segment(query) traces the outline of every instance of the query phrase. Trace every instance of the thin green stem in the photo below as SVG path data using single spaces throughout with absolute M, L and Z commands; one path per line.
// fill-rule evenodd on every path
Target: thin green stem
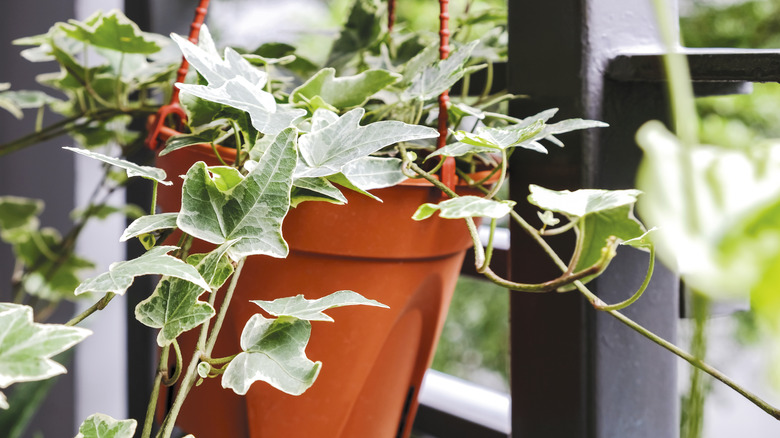
M 213 141 L 210 145 L 212 149 L 212 150 L 221 164 L 227 167 L 228 166 L 229 166 L 223 159 L 219 153 L 214 142 Z
M 490 227 L 490 231 L 487 245 L 485 249 L 485 258 L 482 267 L 478 267 L 477 270 L 480 274 L 489 267 L 492 259 L 494 244 L 494 240 L 496 229 L 497 223 L 497 219 L 491 217 Z
M 169 351 L 170 346 L 167 346 L 162 348 L 158 364 L 158 366 L 147 409 L 141 438 L 150 438 L 153 424 L 154 422 L 154 416 L 157 406 L 157 402 L 163 377 L 168 373 L 167 367 Z
M 233 295 L 237 286 L 238 281 L 246 260 L 245 256 L 238 262 L 230 284 L 227 290 L 218 314 L 213 326 L 206 345 L 205 352 L 205 356 L 210 356 L 216 342 L 217 338 L 225 319 Z
M 508 158 L 506 154 L 506 150 L 501 149 L 501 168 L 499 176 L 499 180 L 495 183 L 492 189 L 485 195 L 484 199 L 492 199 L 499 191 L 505 180 L 508 169 Z
M 82 321 L 94 313 L 105 308 L 108 304 L 116 295 L 116 294 L 112 292 L 108 292 L 99 300 L 87 309 L 80 314 L 73 318 L 64 325 L 69 326 L 74 326 Z
M 493 61 L 488 60 L 487 64 L 487 68 L 485 85 L 483 91 L 478 100 L 478 102 L 481 102 L 489 97 L 493 85 L 494 71 Z
M 180 347 L 176 339 L 174 339 L 172 344 L 174 348 L 176 363 L 175 361 L 174 375 L 169 376 L 167 371 L 163 377 L 162 384 L 169 387 L 174 385 L 178 380 L 181 374 L 183 363 L 182 355 Z
M 624 301 L 610 305 L 593 305 L 599 310 L 607 311 L 616 310 L 620 310 L 632 304 L 642 296 L 648 286 L 653 274 L 655 262 L 655 248 L 651 245 L 649 248 L 649 258 L 648 267 L 645 278 L 643 282 L 635 293 L 631 297 Z
M 579 219 L 574 219 L 576 220 L 571 220 L 564 225 L 557 228 L 539 230 L 538 233 L 544 236 L 550 236 L 559 235 L 564 233 L 570 230 L 579 223 Z
M 239 354 L 235 354 L 230 356 L 219 358 L 203 357 L 201 360 L 213 366 L 222 365 L 230 362 Z
M 158 187 L 158 181 L 154 180 L 152 182 L 152 196 L 150 210 L 150 215 L 154 215 L 156 212 L 157 201 Z

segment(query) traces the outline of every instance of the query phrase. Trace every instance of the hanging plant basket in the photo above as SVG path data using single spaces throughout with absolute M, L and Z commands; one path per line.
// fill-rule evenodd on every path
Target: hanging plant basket
M 305 202 L 290 211 L 283 224 L 283 234 L 290 247 L 289 257 L 282 259 L 256 255 L 247 259 L 215 356 L 226 356 L 240 351 L 239 340 L 244 323 L 259 309 L 249 300 L 266 300 L 303 294 L 311 300 L 336 290 L 354 290 L 391 307 L 380 312 L 356 312 L 338 308 L 331 311 L 338 324 L 319 322 L 307 348 L 309 356 L 324 363 L 316 384 L 301 396 L 290 396 L 261 383 L 253 385 L 244 399 L 221 387 L 216 379 L 209 379 L 191 393 L 177 422 L 184 431 L 198 431 L 198 438 L 234 436 L 264 437 L 277 436 L 377 437 L 408 436 L 417 404 L 417 396 L 425 370 L 429 368 L 466 251 L 472 243 L 464 222 L 437 218 L 420 221 L 410 219 L 420 204 L 441 201 L 441 192 L 425 180 L 407 180 L 394 187 L 372 191 L 385 202 L 346 190 L 347 205 L 338 205 L 322 202 Z M 159 157 L 156 164 L 175 180 L 174 186 L 159 189 L 158 203 L 165 211 L 178 211 L 181 197 L 181 176 L 196 161 L 220 165 L 210 145 L 196 145 Z M 234 160 L 235 150 L 219 147 L 219 154 L 227 162 Z M 192 252 L 208 251 L 208 244 L 195 242 Z M 183 343 L 195 342 L 195 334 L 185 334 Z M 475 190 L 459 185 L 458 192 L 466 195 Z

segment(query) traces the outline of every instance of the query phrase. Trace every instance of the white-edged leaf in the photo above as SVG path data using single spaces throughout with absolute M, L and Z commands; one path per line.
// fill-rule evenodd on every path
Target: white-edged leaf
M 245 326 L 241 336 L 241 347 L 243 351 L 236 356 L 226 368 L 222 380 L 222 387 L 231 389 L 239 395 L 245 395 L 251 384 L 257 381 L 263 381 L 284 392 L 293 395 L 300 395 L 314 383 L 322 366 L 321 362 L 313 362 L 306 357 L 305 350 L 310 337 L 311 325 L 309 321 L 286 316 L 268 320 L 259 314 L 254 314 Z
M 14 383 L 21 382 L 43 380 L 67 372 L 64 367 L 49 358 L 73 346 L 92 333 L 87 329 L 54 324 L 42 324 L 33 322 L 33 311 L 31 307 L 24 305 L 9 303 L 0 303 L 0 388 L 5 388 Z
M 529 202 L 545 210 L 561 213 L 573 218 L 583 217 L 589 214 L 612 209 L 619 207 L 636 203 L 638 196 L 643 192 L 633 189 L 619 190 L 582 189 L 572 192 L 568 190 L 558 191 L 551 190 L 537 185 L 532 184 L 528 187 L 531 193 L 528 197 Z
M 199 286 L 189 282 L 175 278 L 164 278 L 149 297 L 138 304 L 135 310 L 136 319 L 143 324 L 153 328 L 159 328 L 157 342 L 160 347 L 168 346 L 181 334 L 199 326 L 215 316 L 215 309 L 209 304 L 198 299 L 206 290 Z M 233 272 L 232 266 L 227 259 L 227 251 L 236 241 L 229 241 L 209 253 L 192 255 L 188 259 L 188 264 L 196 263 L 196 269 L 210 286 L 209 291 L 215 292 Z
M 356 108 L 339 117 L 327 110 L 317 110 L 312 118 L 312 131 L 301 136 L 299 140 L 299 148 L 302 159 L 295 174 L 295 178 L 310 177 L 320 177 L 341 173 L 344 166 L 355 160 L 363 158 L 387 146 L 400 142 L 439 137 L 438 132 L 431 128 L 394 121 L 382 121 L 360 126 L 359 123 L 366 111 L 362 108 Z
M 289 250 L 281 232 L 282 221 L 289 209 L 292 184 L 292 174 L 297 162 L 295 143 L 297 135 L 296 128 L 288 128 L 281 132 L 265 152 L 255 167 L 244 177 L 233 175 L 242 178 L 239 182 L 231 182 L 227 185 L 217 182 L 213 172 L 202 162 L 195 163 L 187 173 L 183 186 L 182 207 L 177 220 L 178 227 L 183 231 L 197 238 L 216 244 L 221 244 L 234 239 L 239 240 L 230 250 L 229 255 L 236 260 L 252 254 L 263 254 L 275 257 L 285 257 Z
M 133 221 L 124 231 L 120 239 L 121 242 L 127 241 L 128 239 L 157 230 L 176 228 L 176 221 L 179 213 L 161 213 L 159 214 L 143 216 Z
M 86 280 L 74 291 L 76 295 L 88 292 L 106 293 L 111 292 L 121 295 L 131 286 L 135 277 L 146 275 L 162 275 L 179 278 L 195 284 L 204 289 L 209 289 L 209 285 L 203 279 L 195 267 L 167 254 L 167 253 L 178 248 L 174 246 L 159 246 L 151 249 L 137 258 L 132 260 L 112 263 L 109 267 L 109 271 L 98 276 Z
M 312 200 L 322 200 L 337 204 L 346 204 L 347 200 L 343 193 L 329 181 L 323 177 L 315 178 L 299 178 L 295 180 L 294 187 L 292 195 L 291 204 L 295 206 L 301 202 Z
M 138 176 L 156 181 L 165 185 L 172 185 L 172 182 L 166 180 L 166 174 L 164 170 L 155 167 L 145 166 L 141 166 L 125 160 L 108 156 L 83 149 L 68 147 L 63 147 L 63 149 L 69 150 L 77 153 L 124 169 L 127 173 L 128 177 Z
M 378 157 L 368 156 L 347 163 L 342 169 L 341 173 L 355 186 L 364 191 L 393 186 L 407 179 L 401 170 L 402 160 L 395 158 Z
M 500 201 L 490 200 L 475 196 L 463 196 L 442 201 L 440 204 L 427 203 L 420 206 L 412 217 L 415 220 L 422 220 L 431 216 L 438 210 L 440 217 L 450 219 L 457 219 L 471 217 L 489 217 L 497 219 L 505 216 L 510 213 L 515 203 L 514 201 Z
M 347 290 L 341 290 L 333 293 L 321 298 L 311 300 L 305 299 L 303 295 L 281 298 L 272 301 L 256 300 L 250 301 L 258 306 L 271 315 L 276 316 L 289 316 L 310 321 L 334 321 L 331 317 L 323 312 L 328 309 L 345 306 L 356 305 L 366 305 L 387 308 L 389 307 L 375 300 L 368 299 L 353 291 Z
M 8 403 L 7 398 L 3 392 L 1 390 L 0 393 L 0 409 L 9 409 L 9 407 L 10 407 Z
M 117 420 L 105 414 L 96 413 L 90 416 L 83 422 L 79 428 L 79 434 L 74 438 L 133 438 L 138 423 L 134 419 L 122 420 Z

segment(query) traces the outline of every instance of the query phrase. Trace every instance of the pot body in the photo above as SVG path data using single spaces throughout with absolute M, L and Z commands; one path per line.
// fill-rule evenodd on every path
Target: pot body
M 191 391 L 179 417 L 179 427 L 201 438 L 243 437 L 315 437 L 374 438 L 408 436 L 417 406 L 416 399 L 425 370 L 429 367 L 470 239 L 464 221 L 433 218 L 418 222 L 410 218 L 420 204 L 441 201 L 441 193 L 428 184 L 410 180 L 398 186 L 372 191 L 383 203 L 345 189 L 349 204 L 339 206 L 323 202 L 305 202 L 290 211 L 283 224 L 283 234 L 291 249 L 286 260 L 257 255 L 247 259 L 213 357 L 227 356 L 240 351 L 239 340 L 245 322 L 260 309 L 248 300 L 268 300 L 301 294 L 312 300 L 346 288 L 388 305 L 390 309 L 356 306 L 328 310 L 336 322 L 313 322 L 307 357 L 324 363 L 315 385 L 299 397 L 287 395 L 261 382 L 254 383 L 244 398 L 220 387 L 219 379 L 209 379 Z M 158 167 L 165 169 L 175 186 L 159 188 L 158 202 L 165 211 L 179 211 L 182 175 L 195 160 L 217 165 L 210 148 L 190 147 L 158 158 Z M 197 329 L 183 335 L 182 343 L 194 347 Z M 191 252 L 207 252 L 211 247 L 207 243 L 195 242 Z

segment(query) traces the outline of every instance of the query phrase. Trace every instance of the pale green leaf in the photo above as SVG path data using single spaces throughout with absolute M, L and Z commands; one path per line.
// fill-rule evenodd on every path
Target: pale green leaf
M 204 162 L 199 162 L 192 166 L 186 175 L 183 188 L 182 205 L 177 222 L 179 228 L 197 238 L 216 244 L 221 244 L 230 240 L 239 239 L 230 251 L 231 257 L 237 259 L 253 254 L 263 254 L 275 257 L 285 257 L 288 252 L 288 247 L 281 234 L 282 221 L 289 209 L 292 183 L 292 174 L 297 162 L 295 143 L 297 135 L 295 128 L 288 128 L 280 133 L 264 154 L 256 166 L 237 184 L 224 191 L 220 188 Z
M 243 351 L 236 356 L 226 368 L 222 380 L 222 387 L 231 389 L 239 395 L 245 395 L 251 384 L 257 381 L 264 381 L 283 392 L 293 395 L 300 395 L 314 383 L 322 366 L 321 362 L 313 362 L 306 357 L 305 349 L 310 337 L 311 325 L 308 321 L 285 316 L 274 319 L 267 319 L 256 313 L 249 320 L 245 326 L 241 336 L 241 347 Z
M 341 32 L 334 42 L 325 65 L 333 66 L 340 69 L 346 65 L 359 53 L 374 45 L 382 34 L 381 10 L 382 6 L 379 0 L 357 0 L 352 3 L 352 7 L 345 23 L 341 28 Z
M 478 127 L 475 133 L 471 133 L 464 131 L 456 131 L 453 135 L 460 142 L 479 147 L 484 147 L 504 150 L 514 146 L 518 146 L 533 150 L 542 153 L 547 153 L 547 150 L 533 141 L 545 128 L 544 122 L 540 120 L 519 129 L 505 129 L 485 127 Z
M 204 144 L 208 145 L 214 143 L 224 132 L 218 128 L 208 128 L 195 133 L 178 135 L 169 138 L 166 142 L 165 148 L 159 152 L 158 156 L 162 156 L 179 149 L 195 145 Z
M 97 12 L 83 22 L 71 20 L 66 24 L 60 25 L 67 35 L 73 38 L 98 47 L 102 47 L 125 53 L 151 54 L 160 51 L 159 45 L 138 28 L 138 26 L 118 10 L 113 10 L 107 13 Z
M 513 201 L 500 201 L 490 200 L 475 196 L 463 196 L 442 201 L 438 204 L 427 203 L 420 206 L 412 217 L 415 220 L 422 220 L 432 216 L 435 211 L 439 210 L 439 216 L 443 218 L 454 219 L 458 219 L 470 217 L 489 217 L 497 219 L 505 216 L 511 212 L 515 202 Z
M 465 65 L 472 51 L 478 42 L 474 41 L 461 47 L 451 53 L 447 59 L 436 62 L 434 65 L 426 67 L 414 76 L 409 87 L 403 91 L 402 96 L 403 100 L 419 99 L 426 100 L 435 98 L 440 95 L 443 91 L 450 89 L 457 81 L 461 79 L 466 72 Z
M 165 185 L 172 185 L 172 182 L 166 180 L 166 174 L 164 170 L 155 167 L 143 166 L 121 159 L 108 156 L 98 153 L 82 149 L 67 147 L 62 148 L 68 150 L 121 168 L 126 170 L 128 177 L 133 177 L 138 176 L 156 181 Z
M 318 96 L 326 103 L 336 108 L 344 109 L 362 105 L 374 94 L 397 81 L 401 76 L 385 70 L 373 69 L 364 71 L 356 75 L 336 78 L 334 68 L 324 68 L 290 93 L 290 102 L 298 103 L 307 102 Z
M 533 184 L 528 187 L 531 193 L 528 197 L 529 202 L 545 210 L 564 214 L 572 218 L 583 217 L 590 214 L 636 203 L 638 197 L 642 192 L 638 190 L 616 190 L 582 189 L 572 192 L 567 190 L 559 191 L 550 190 Z
M 341 290 L 333 293 L 321 298 L 312 300 L 305 299 L 303 295 L 281 298 L 272 301 L 256 300 L 250 301 L 257 305 L 272 316 L 289 316 L 304 320 L 313 321 L 334 321 L 331 317 L 323 312 L 328 309 L 345 306 L 356 305 L 366 305 L 387 308 L 389 307 L 375 300 L 368 299 L 353 291 L 345 290 Z
M 431 128 L 407 124 L 397 121 L 382 121 L 360 126 L 359 123 L 365 112 L 363 108 L 356 108 L 339 117 L 329 111 L 321 110 L 316 111 L 312 119 L 312 131 L 300 137 L 299 148 L 302 159 L 295 174 L 295 178 L 327 176 L 340 173 L 347 164 L 355 160 L 361 159 L 385 147 L 399 142 L 438 137 L 438 132 Z
M 703 145 L 684 145 L 658 121 L 645 124 L 637 134 L 637 142 L 644 151 L 637 178 L 637 186 L 645 192 L 638 206 L 639 212 L 648 225 L 659 227 L 653 238 L 658 256 L 668 266 L 676 271 L 691 288 L 711 297 L 720 298 L 745 297 L 749 290 L 761 296 L 769 285 L 765 282 L 778 259 L 780 235 L 775 227 L 780 209 L 776 207 L 780 198 L 780 143 L 757 144 L 748 149 L 734 149 Z
M 161 348 L 171 344 L 179 335 L 200 325 L 212 318 L 215 314 L 215 309 L 209 304 L 197 299 L 205 290 L 201 287 L 186 281 L 170 278 L 165 278 L 160 281 L 152 294 L 136 306 L 135 315 L 137 320 L 148 327 L 159 328 L 157 343 Z
M 74 438 L 133 438 L 138 423 L 134 419 L 122 420 L 117 420 L 105 414 L 98 413 L 90 416 L 83 422 L 79 428 L 79 434 Z
M 536 212 L 541 222 L 546 226 L 554 226 L 560 223 L 560 219 L 554 217 L 553 212 L 549 211 L 544 211 L 544 213 L 540 212 Z
M 8 303 L 0 303 L 0 388 L 5 388 L 14 383 L 21 382 L 43 380 L 66 372 L 65 367 L 50 359 L 54 355 L 66 350 L 82 340 L 92 332 L 86 329 L 55 324 L 42 324 L 33 322 L 33 311 L 31 307 L 23 305 Z
M 123 242 L 131 238 L 154 231 L 166 229 L 176 228 L 176 221 L 179 213 L 162 213 L 159 214 L 143 216 L 133 221 L 124 231 L 119 240 Z
M 203 378 L 203 379 L 207 378 L 212 368 L 210 364 L 206 362 L 200 362 L 198 365 L 197 370 L 199 377 Z
M 209 253 L 201 254 L 192 254 L 187 259 L 187 263 L 196 267 L 203 278 L 210 286 L 212 292 L 218 290 L 234 272 L 234 267 L 227 253 L 228 249 L 237 241 L 228 241 L 216 249 Z
M 394 186 L 407 179 L 401 170 L 401 160 L 396 158 L 391 158 L 367 156 L 347 163 L 342 169 L 341 174 L 351 182 L 355 186 L 364 191 Z
M 167 254 L 167 253 L 178 248 L 174 246 L 159 246 L 151 249 L 137 258 L 132 260 L 112 263 L 109 267 L 109 272 L 104 273 L 83 282 L 75 291 L 76 295 L 87 292 L 106 293 L 110 292 L 123 295 L 133 282 L 135 277 L 146 275 L 164 275 L 179 278 L 195 284 L 204 289 L 209 289 L 209 285 L 205 282 L 195 267 Z
M 462 142 L 455 142 L 438 149 L 424 158 L 427 160 L 433 157 L 439 156 L 458 157 L 470 154 L 489 153 L 497 153 L 501 152 L 495 147 L 491 146 L 479 146 Z

